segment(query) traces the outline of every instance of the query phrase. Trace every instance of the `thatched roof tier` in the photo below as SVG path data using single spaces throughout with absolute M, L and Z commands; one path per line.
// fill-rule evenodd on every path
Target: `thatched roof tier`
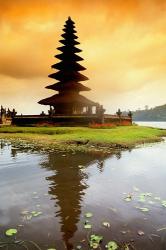
M 64 70 L 66 71 L 69 70 L 82 71 L 87 69 L 78 63 L 74 61 L 62 61 L 60 62 L 55 64 L 51 66 L 53 69 Z
M 50 89 L 57 91 L 70 91 L 74 89 L 76 91 L 74 92 L 85 91 L 90 91 L 90 88 L 89 88 L 85 86 L 80 83 L 77 83 L 73 81 L 74 82 L 70 81 L 72 82 L 68 82 L 64 83 L 60 82 L 50 85 L 45 88 Z
M 81 44 L 77 41 L 73 40 L 70 39 L 70 40 L 65 41 L 67 40 L 59 40 L 59 42 L 65 45 L 76 45 Z
M 88 77 L 87 77 L 76 71 L 60 71 L 49 75 L 50 78 L 56 79 L 64 82 L 67 81 L 65 82 L 69 81 L 73 81 L 77 82 L 80 81 L 84 81 L 88 80 Z
M 75 54 L 70 52 L 68 52 L 54 56 L 57 58 L 64 61 L 65 60 L 66 61 L 70 60 L 75 61 L 82 61 L 83 59 L 83 58 Z
M 63 38 L 71 40 L 72 39 L 77 39 L 79 37 L 77 36 L 72 33 L 65 33 L 61 35 Z
M 65 24 L 64 27 L 66 27 L 62 29 L 64 32 L 73 33 L 71 34 L 76 33 L 78 32 L 75 30 L 75 25 L 68 27 L 69 26 Z
M 68 53 L 68 51 L 72 52 L 73 53 L 78 53 L 82 51 L 82 50 L 78 48 L 71 45 L 69 46 L 62 46 L 57 48 L 58 50 L 64 52 L 64 53 Z
M 40 101 L 39 100 L 39 104 L 55 106 L 54 107 L 57 105 L 63 105 L 67 104 L 71 105 L 88 106 L 96 106 L 99 104 L 97 103 L 92 101 L 81 95 L 77 94 L 69 93 L 69 91 L 66 95 L 66 93 L 62 94 L 57 94 L 45 99 L 44 99 Z

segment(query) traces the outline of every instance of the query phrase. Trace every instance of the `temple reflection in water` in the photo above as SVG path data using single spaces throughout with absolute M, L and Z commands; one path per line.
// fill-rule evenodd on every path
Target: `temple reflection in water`
M 94 161 L 98 161 L 99 171 L 101 171 L 101 167 L 103 166 L 102 162 L 103 158 L 96 160 L 96 156 L 81 154 L 67 154 L 64 158 L 60 154 L 55 156 L 55 153 L 48 153 L 48 162 L 42 163 L 42 167 L 44 167 L 55 172 L 52 176 L 47 177 L 47 180 L 50 182 L 49 187 L 49 193 L 55 201 L 55 207 L 59 206 L 57 207 L 60 209 L 56 212 L 56 216 L 61 217 L 61 232 L 63 232 L 63 239 L 68 249 L 72 249 L 72 245 L 69 241 L 74 235 L 77 230 L 77 224 L 80 219 L 81 210 L 83 198 L 86 191 L 85 191 L 88 187 L 86 183 L 88 177 L 82 170 L 82 166 L 86 167 Z
M 54 200 L 55 212 L 55 217 L 59 218 L 60 222 L 60 230 L 62 234 L 62 239 L 67 249 L 73 249 L 72 240 L 75 234 L 78 230 L 78 223 L 79 223 L 83 205 L 84 201 L 83 202 L 84 197 L 87 192 L 88 184 L 88 176 L 87 171 L 83 170 L 94 163 L 100 174 L 104 171 L 106 156 L 100 155 L 86 154 L 80 153 L 76 154 L 72 153 L 66 153 L 44 152 L 44 157 L 40 163 L 40 166 L 45 169 L 48 170 L 49 176 L 45 177 L 48 183 L 48 193 L 51 199 Z M 10 143 L 10 153 L 12 158 L 17 158 L 17 154 L 27 152 L 27 149 L 13 144 L 12 146 Z M 117 152 L 116 154 L 112 154 L 118 159 L 122 158 L 121 157 L 121 153 Z M 5 142 L 1 141 L 0 147 L 2 149 L 6 146 Z

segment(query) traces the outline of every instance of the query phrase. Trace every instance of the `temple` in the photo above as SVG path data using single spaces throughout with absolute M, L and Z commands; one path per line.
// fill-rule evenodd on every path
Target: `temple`
M 97 103 L 90 100 L 80 94 L 81 91 L 90 91 L 90 89 L 79 82 L 88 80 L 88 78 L 79 72 L 87 69 L 81 65 L 77 62 L 84 60 L 76 54 L 82 51 L 75 46 L 81 43 L 76 41 L 78 37 L 74 34 L 76 33 L 74 22 L 69 17 L 64 26 L 62 37 L 63 39 L 59 41 L 63 44 L 63 46 L 56 48 L 63 53 L 54 56 L 61 61 L 51 66 L 52 68 L 57 70 L 57 72 L 50 74 L 49 77 L 58 81 L 54 84 L 50 85 L 45 88 L 51 89 L 59 93 L 47 98 L 40 101 L 39 100 L 39 104 L 48 105 L 51 107 L 49 112 L 55 115 L 70 115 L 95 114 L 100 112 L 104 112 L 102 106 Z
M 54 95 L 45 99 L 43 99 L 38 102 L 40 104 L 49 106 L 48 113 L 42 112 L 36 115 L 26 114 L 17 115 L 17 113 L 14 108 L 13 111 L 7 110 L 1 107 L 0 112 L 0 126 L 4 125 L 31 126 L 43 126 L 47 125 L 52 126 L 90 126 L 96 124 L 97 126 L 101 124 L 108 124 L 117 126 L 122 125 L 120 126 L 132 125 L 132 113 L 130 112 L 124 116 L 119 108 L 115 115 L 105 114 L 105 110 L 102 105 L 87 98 L 79 93 L 85 91 L 90 91 L 90 88 L 81 83 L 82 82 L 88 80 L 88 78 L 80 72 L 81 72 L 87 69 L 78 63 L 84 59 L 77 54 L 82 51 L 76 46 L 80 44 L 77 40 L 76 32 L 74 23 L 69 16 L 65 24 L 63 30 L 62 39 L 60 40 L 61 46 L 57 48 L 61 53 L 55 56 L 59 61 L 51 66 L 54 71 L 48 76 L 56 81 L 56 82 L 50 85 L 46 86 L 46 88 L 56 91 Z

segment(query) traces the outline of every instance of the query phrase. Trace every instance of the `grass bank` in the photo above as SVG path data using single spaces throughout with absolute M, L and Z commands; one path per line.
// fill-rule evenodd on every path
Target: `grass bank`
M 83 151 L 103 151 L 109 153 L 111 149 L 131 148 L 136 145 L 151 142 L 156 142 L 161 141 L 163 136 L 166 136 L 166 130 L 154 128 L 137 126 L 129 126 L 117 127 L 109 129 L 96 129 L 80 127 L 14 127 L 16 126 L 6 127 L 2 126 L 0 129 L 0 138 L 5 139 L 25 139 L 41 146 L 45 146 L 54 147 L 58 149 L 66 150 Z

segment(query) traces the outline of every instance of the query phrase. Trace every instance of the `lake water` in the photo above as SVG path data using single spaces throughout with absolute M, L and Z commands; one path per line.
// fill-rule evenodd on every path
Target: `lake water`
M 151 144 L 128 151 L 119 152 L 108 157 L 79 154 L 58 153 L 51 151 L 37 151 L 34 147 L 23 142 L 15 143 L 8 141 L 1 140 L 0 147 L 0 247 L 2 241 L 5 242 L 11 240 L 3 234 L 7 229 L 14 228 L 18 229 L 17 240 L 22 240 L 33 241 L 39 245 L 42 250 L 53 248 L 58 250 L 65 249 L 80 249 L 89 249 L 87 242 L 90 235 L 95 233 L 104 237 L 103 241 L 101 245 L 101 249 L 105 249 L 105 245 L 112 240 L 117 242 L 121 250 L 124 244 L 129 244 L 129 249 L 144 250 L 166 250 L 166 191 L 165 187 L 166 173 L 166 142 Z M 9 249 L 25 249 L 20 246 L 9 245 Z M 92 225 L 92 229 L 84 229 L 86 219 L 86 223 Z M 85 215 L 88 211 L 94 215 L 90 218 L 86 218 Z M 33 250 L 37 249 L 28 242 L 27 244 L 28 248 Z M 105 227 L 102 222 L 108 222 L 111 227 Z M 0 249 L 7 249 L 5 246 Z
M 141 126 L 147 126 L 161 128 L 166 129 L 166 122 L 143 122 L 139 121 L 141 122 L 134 122 L 137 124 Z

